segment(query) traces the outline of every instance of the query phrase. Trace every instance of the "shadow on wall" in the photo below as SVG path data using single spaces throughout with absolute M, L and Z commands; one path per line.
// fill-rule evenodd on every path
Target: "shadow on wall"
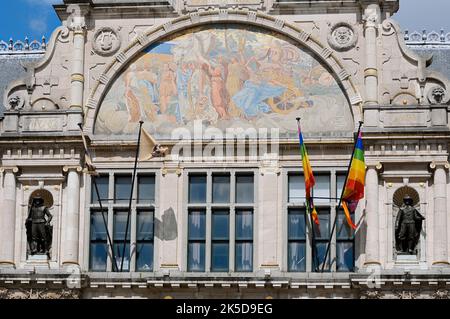
M 155 218 L 155 236 L 160 239 L 164 241 L 168 241 L 176 239 L 178 235 L 177 228 L 177 223 L 175 214 L 173 208 L 168 208 L 170 209 L 165 210 L 162 216 L 161 220 Z

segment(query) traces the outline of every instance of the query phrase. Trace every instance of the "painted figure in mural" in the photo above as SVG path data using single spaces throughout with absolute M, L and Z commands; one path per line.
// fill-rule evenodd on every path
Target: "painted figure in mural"
M 425 218 L 414 208 L 413 203 L 413 199 L 407 195 L 404 198 L 404 205 L 400 209 L 397 216 L 395 226 L 396 247 L 397 251 L 410 254 L 416 254 L 415 248 L 419 240 L 420 235 L 422 227 L 422 223 Z
M 125 76 L 125 88 L 126 104 L 129 116 L 129 122 L 136 123 L 141 119 L 141 113 L 140 104 L 138 99 L 135 94 L 138 88 L 137 78 L 135 74 L 136 66 L 132 65 L 128 71 Z
M 172 97 L 177 96 L 177 89 L 175 75 L 174 71 L 169 63 L 165 63 L 162 68 L 161 79 L 159 87 L 160 105 L 160 114 L 167 114 L 169 105 Z
M 241 115 L 241 111 L 234 102 L 232 98 L 243 88 L 245 81 L 249 79 L 249 71 L 246 64 L 237 56 L 234 56 L 228 66 L 228 74 L 226 82 L 226 86 L 229 96 L 231 97 L 229 101 L 229 109 L 228 113 L 234 117 L 238 117 Z
M 52 239 L 52 227 L 50 224 L 53 216 L 50 213 L 48 208 L 44 204 L 44 199 L 39 196 L 32 198 L 30 209 L 29 207 L 29 213 L 26 221 L 27 239 L 30 249 L 31 255 L 40 254 L 45 254 L 49 255 Z
M 189 82 L 192 76 L 194 67 L 193 67 L 192 63 L 188 63 L 181 61 L 178 63 L 176 75 L 176 81 L 178 96 L 178 108 L 176 114 L 178 124 L 179 123 L 184 123 L 184 119 L 185 119 L 189 110 L 189 94 L 188 90 L 189 86 Z
M 224 119 L 228 118 L 227 110 L 228 98 L 228 94 L 226 90 L 226 76 L 227 70 L 223 59 L 219 57 L 219 60 L 212 65 L 205 65 L 205 69 L 208 74 L 210 78 L 211 86 L 211 99 L 213 106 L 218 114 L 220 118 Z

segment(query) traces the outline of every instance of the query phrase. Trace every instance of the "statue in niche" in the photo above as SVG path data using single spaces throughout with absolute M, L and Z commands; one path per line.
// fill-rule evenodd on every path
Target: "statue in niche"
M 414 208 L 413 203 L 413 199 L 408 195 L 406 195 L 403 200 L 403 204 L 400 208 L 396 218 L 395 227 L 396 250 L 400 253 L 413 255 L 416 254 L 416 246 L 417 246 L 422 228 L 422 223 L 425 218 Z
M 50 251 L 52 240 L 53 227 L 50 223 L 53 217 L 45 203 L 44 199 L 40 196 L 32 197 L 26 224 L 27 239 L 30 249 L 30 255 L 47 255 L 50 259 Z

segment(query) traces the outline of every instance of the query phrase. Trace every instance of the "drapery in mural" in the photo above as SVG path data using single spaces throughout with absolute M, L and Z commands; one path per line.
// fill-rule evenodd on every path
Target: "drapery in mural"
M 95 134 L 118 135 L 136 134 L 137 124 L 141 118 L 145 123 L 144 127 L 157 136 L 170 138 L 172 130 L 178 127 L 192 128 L 194 121 L 199 120 L 205 128 L 216 127 L 222 130 L 229 128 L 279 128 L 281 133 L 296 133 L 295 116 L 303 117 L 303 130 L 307 132 L 347 132 L 353 129 L 352 115 L 346 99 L 335 79 L 307 50 L 300 48 L 283 36 L 254 27 L 243 28 L 237 25 L 206 27 L 192 29 L 152 45 L 133 61 L 112 86 L 103 101 L 97 117 L 95 129 Z

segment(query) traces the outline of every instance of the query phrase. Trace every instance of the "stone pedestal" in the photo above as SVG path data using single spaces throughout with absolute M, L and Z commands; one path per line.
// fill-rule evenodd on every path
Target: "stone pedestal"
M 33 269 L 33 270 L 37 268 L 42 269 L 50 269 L 49 260 L 47 255 L 29 255 L 27 259 L 27 262 L 25 266 L 26 269 Z
M 395 267 L 398 268 L 406 269 L 415 268 L 419 268 L 420 266 L 419 258 L 417 255 L 403 254 L 398 254 L 396 257 L 395 263 Z

